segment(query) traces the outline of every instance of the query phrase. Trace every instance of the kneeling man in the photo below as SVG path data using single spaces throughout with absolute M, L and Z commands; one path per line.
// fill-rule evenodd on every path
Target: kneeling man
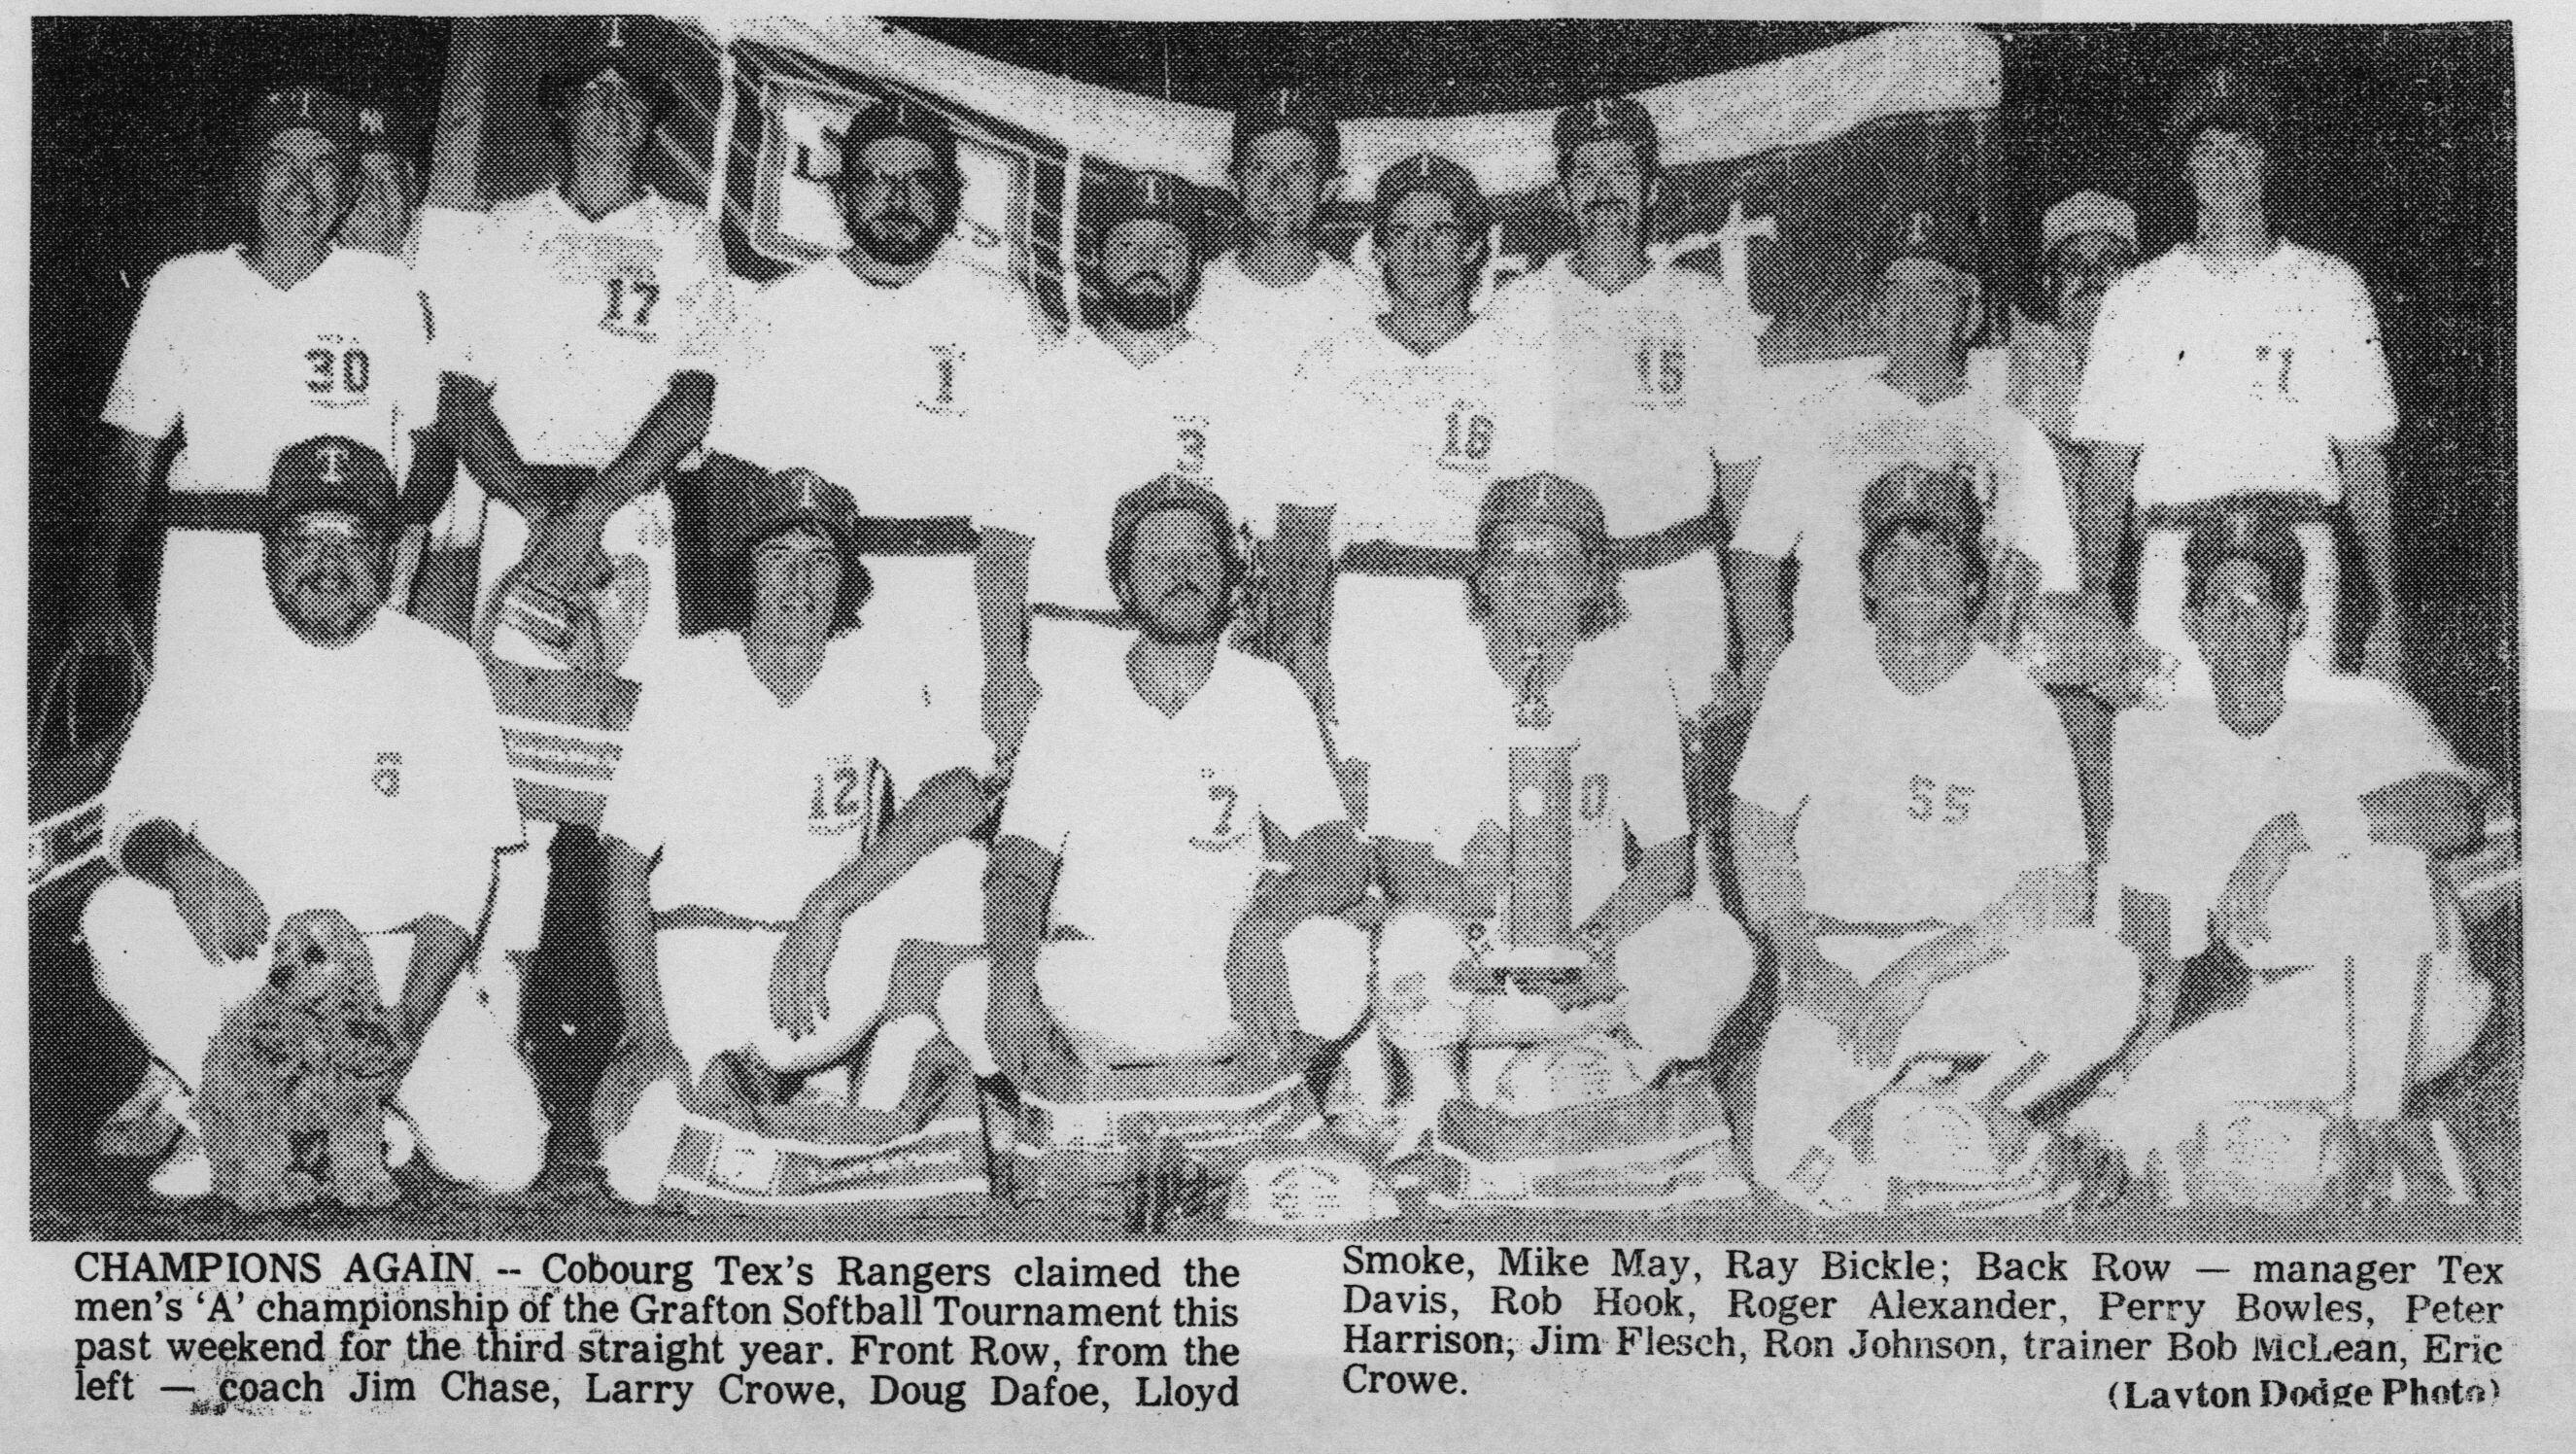
M 1752 977 L 1751 945 L 1700 878 L 1688 813 L 1682 746 L 1668 726 L 1682 708 L 1652 645 L 1629 639 L 1602 505 L 1588 488 L 1549 473 L 1496 481 L 1480 502 L 1477 554 L 1463 606 L 1485 645 L 1377 716 L 1348 720 L 1345 750 L 1369 763 L 1369 818 L 1392 911 L 1378 953 L 1379 1028 L 1403 1061 L 1411 1088 L 1396 1116 L 1395 1155 L 1410 1151 L 1460 1095 L 1487 1111 L 1521 1117 L 1635 1094 L 1676 1063 L 1701 1060 Z
M 976 699 L 943 693 L 856 628 L 872 587 L 856 548 L 857 508 L 848 490 L 792 468 L 730 492 L 710 532 L 711 555 L 739 590 L 732 627 L 678 642 L 646 693 L 601 825 L 610 864 L 604 919 L 626 1018 L 624 1038 L 593 1107 L 605 1163 L 626 1165 L 613 1142 L 622 1129 L 648 1140 L 664 1132 L 629 1124 L 636 1098 L 658 1080 L 680 1080 L 720 1115 L 775 1106 L 794 1079 L 843 1066 L 884 1022 L 912 1038 L 898 1048 L 879 1033 L 849 1110 L 881 1113 L 835 1139 L 884 1139 L 908 1129 L 896 1117 L 918 1048 L 930 1038 L 936 975 L 898 983 L 897 958 L 908 939 L 967 946 L 980 940 L 984 849 L 967 836 L 992 813 L 991 752 Z M 834 1101 L 837 1070 L 814 1089 Z
M 2184 626 L 2206 665 L 2211 692 L 2123 718 L 2115 751 L 2117 806 L 2104 877 L 2119 887 L 2125 934 L 2148 969 L 2147 1022 L 2102 1094 L 2077 1116 L 2140 1171 L 2234 1102 L 2348 1100 L 2348 1114 L 2365 1121 L 2397 1118 L 2407 1089 L 2445 1073 L 2467 1052 L 2488 1018 L 2494 990 L 2469 964 L 2454 896 L 2426 859 L 2463 850 L 2483 835 L 2479 774 L 2462 767 L 2416 705 L 2379 679 L 2331 674 L 2298 646 L 2310 623 L 2301 601 L 2306 562 L 2296 525 L 2259 507 L 2206 522 L 2187 545 Z
M 384 611 L 400 520 L 394 477 L 380 455 L 355 440 L 325 436 L 283 450 L 271 476 L 264 567 L 275 610 L 220 623 L 238 645 L 218 668 L 183 653 L 162 662 L 109 788 L 110 857 L 127 875 L 104 883 L 85 907 L 83 928 L 102 995 L 123 1014 L 154 1060 L 143 1087 L 101 1135 L 104 1146 L 150 1155 L 178 1141 L 150 1184 L 164 1196 L 204 1195 L 211 1173 L 191 1109 L 196 1080 L 226 1012 L 258 991 L 270 972 L 269 941 L 277 926 L 304 910 L 335 910 L 365 935 L 396 1032 L 412 1050 L 397 1097 L 433 1164 L 454 1178 L 509 1192 L 528 1185 L 542 1168 L 546 1129 L 533 1084 L 509 1045 L 512 1003 L 491 1014 L 443 1011 L 451 984 L 469 962 L 493 881 L 496 849 L 521 841 L 517 808 L 488 683 L 471 650 L 409 617 Z
M 962 966 L 941 994 L 940 1021 L 982 1075 L 1006 1074 L 1023 1093 L 1048 1101 L 1129 1097 L 1197 1079 L 1200 1094 L 1248 1094 L 1306 1069 L 1321 1048 L 1354 1032 L 1368 1007 L 1368 952 L 1363 930 L 1336 916 L 1365 893 L 1368 863 L 1345 811 L 1309 701 L 1286 670 L 1221 644 L 1245 574 L 1227 504 L 1197 483 L 1168 475 L 1120 499 L 1109 531 L 1108 579 L 1139 632 L 1112 670 L 1052 681 L 1029 723 L 993 850 L 987 913 L 989 963 Z
M 1879 1210 L 1891 1176 L 1990 1188 L 2019 1182 L 2029 1125 L 2018 1113 L 2116 1053 L 2136 1022 L 2139 987 L 2132 957 L 2089 925 L 2091 877 L 2073 760 L 2048 694 L 1975 635 L 1984 584 L 1977 489 L 1967 477 L 1901 466 L 1874 481 L 1863 498 L 1862 604 L 1875 633 L 1874 653 L 1786 661 L 1757 717 L 1734 782 L 1733 835 L 1748 915 L 1776 957 L 1782 1001 L 1757 1074 L 1753 1167 L 1758 1180 L 1816 1212 Z M 1886 1090 L 1868 1128 L 1843 1118 Z M 1915 1121 L 1883 1113 L 1906 1106 L 1930 1113 Z

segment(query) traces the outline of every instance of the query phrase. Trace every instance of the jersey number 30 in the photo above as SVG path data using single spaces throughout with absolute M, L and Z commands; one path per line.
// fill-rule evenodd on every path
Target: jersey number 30
M 308 391 L 317 394 L 340 392 L 356 395 L 367 393 L 370 380 L 369 355 L 362 349 L 335 350 L 324 348 L 313 348 L 305 352 L 305 360 L 312 371 L 306 380 Z

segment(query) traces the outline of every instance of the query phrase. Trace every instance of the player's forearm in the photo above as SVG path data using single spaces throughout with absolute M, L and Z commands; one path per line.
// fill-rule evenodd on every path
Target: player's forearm
M 1790 642 L 1792 626 L 1786 590 L 1786 565 L 1782 560 L 1750 552 L 1731 550 L 1727 553 L 1725 573 L 1742 635 L 1744 652 L 1743 676 L 1758 689 Z
M 1047 934 L 1050 902 L 1060 863 L 1055 856 L 1026 839 L 1006 833 L 996 838 L 987 866 L 985 923 L 992 989 L 997 996 L 1007 989 L 1031 987 L 1039 948 Z
M 694 370 L 675 374 L 668 389 L 616 459 L 610 463 L 572 508 L 602 523 L 627 503 L 659 486 L 704 441 L 711 422 L 715 385 L 711 375 Z
M 1776 953 L 1788 953 L 1794 945 L 1812 942 L 1811 920 L 1806 910 L 1806 894 L 1794 847 L 1793 820 L 1740 797 L 1730 798 L 1728 821 L 1742 899 L 1750 925 L 1772 943 Z
M 112 437 L 100 465 L 89 544 L 82 563 L 80 582 L 83 593 L 96 600 L 112 600 L 117 590 L 124 552 L 155 466 L 165 442 L 111 427 Z
M 2415 849 L 2431 856 L 2445 856 L 2462 851 L 2479 841 L 2486 834 L 2476 789 L 2469 781 L 2448 773 L 2427 773 L 2363 794 L 2360 800 L 2374 842 Z
M 997 527 L 979 529 L 973 568 L 973 582 L 978 604 L 979 628 L 988 672 L 1025 666 L 1029 632 L 1029 565 L 1034 543 L 1029 536 Z
M 873 901 L 921 861 L 961 836 L 925 823 L 916 801 L 906 806 L 868 848 L 833 873 L 810 893 L 807 905 L 844 920 Z
M 492 406 L 489 391 L 476 380 L 452 372 L 442 375 L 438 430 L 460 462 L 489 494 L 532 516 L 554 502 L 538 499 L 531 473 Z
M 2140 450 L 2136 446 L 2096 440 L 2082 441 L 2084 461 L 2080 472 L 2077 527 L 2081 582 L 2086 592 L 2107 593 L 2113 588 L 2128 539 L 2129 516 Z
M 1687 836 L 1650 847 L 1641 855 L 1638 864 L 1581 929 L 1586 938 L 1615 946 L 1645 926 L 1689 893 L 1693 868 L 1692 840 Z
M 1244 919 L 1274 926 L 1283 933 L 1310 918 L 1336 915 L 1362 898 L 1369 879 L 1369 855 L 1347 823 L 1333 823 L 1311 830 L 1288 849 L 1291 872 L 1266 876 Z
M 1730 538 L 1736 523 L 1740 519 L 1759 469 L 1759 460 L 1720 462 L 1716 467 L 1715 503 L 1718 514 L 1718 537 L 1721 543 Z
M 2168 897 L 2122 888 L 2120 940 L 2138 956 L 2144 980 L 2144 1011 L 2138 1049 L 2149 1047 L 2169 1034 L 2178 1012 L 2183 968 L 2172 955 L 2172 904 Z
M 651 1039 L 667 1040 L 670 1034 L 659 990 L 656 941 L 649 885 L 650 863 L 644 855 L 612 835 L 603 840 L 604 877 L 600 908 L 601 930 L 615 974 L 625 1021 L 622 1038 L 628 1045 Z
M 416 1050 L 434 1020 L 455 978 L 467 963 L 473 948 L 471 937 L 460 926 L 440 915 L 425 915 L 413 924 L 413 943 L 400 1010 L 400 1028 L 406 1045 Z
M 2336 442 L 2334 446 L 2342 479 L 2346 503 L 2360 543 L 2366 574 L 2381 614 L 2395 610 L 2393 571 L 2393 514 L 2392 481 L 2384 448 L 2377 442 Z
M 1490 890 L 1483 891 L 1460 866 L 1441 860 L 1428 845 L 1380 838 L 1378 855 L 1386 894 L 1394 910 L 1436 913 L 1464 922 L 1483 921 L 1495 908 Z

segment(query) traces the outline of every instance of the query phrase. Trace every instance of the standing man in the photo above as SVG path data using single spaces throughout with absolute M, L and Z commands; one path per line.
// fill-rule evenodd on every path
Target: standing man
M 2044 320 L 2015 316 L 2012 334 L 2012 403 L 2056 443 L 2071 478 L 2083 459 L 2071 436 L 2072 417 L 2092 333 L 2106 292 L 2137 263 L 2138 233 L 2136 212 L 2126 203 L 2096 190 L 2073 194 L 2048 209 L 2042 219 L 2043 271 L 2051 313 Z
M 1002 453 L 1032 415 L 1026 397 L 1049 343 L 1032 303 L 1012 279 L 947 246 L 964 187 L 955 137 L 943 119 L 911 99 L 893 99 L 861 109 L 843 134 L 835 193 L 852 247 L 775 280 L 750 297 L 708 441 L 709 451 L 767 469 L 805 467 L 830 480 L 870 480 L 870 509 L 897 519 L 986 515 L 1012 470 L 1029 466 Z M 963 556 L 878 556 L 870 563 L 882 596 L 869 630 L 905 643 L 922 672 L 974 691 L 991 670 L 997 691 L 987 719 L 1006 758 L 1035 691 L 1024 669 L 1027 539 L 993 530 L 972 564 Z
M 355 439 L 380 455 L 399 476 L 410 467 L 413 433 L 433 424 L 440 396 L 424 318 L 410 272 L 389 258 L 332 243 L 352 194 L 358 115 L 348 101 L 310 86 L 264 96 L 244 126 L 238 188 L 251 225 L 247 244 L 172 260 L 156 272 L 147 289 L 102 417 L 112 436 L 102 467 L 94 530 L 76 594 L 74 638 L 92 650 L 117 651 L 130 635 L 117 580 L 133 523 L 168 450 L 172 532 L 161 576 L 155 655 L 160 660 L 232 651 L 241 620 L 265 611 L 259 536 L 268 518 L 260 500 L 282 450 L 301 440 L 325 434 Z
M 405 1047 L 407 1094 L 396 1094 L 432 1163 L 452 1177 L 508 1193 L 528 1185 L 543 1166 L 546 1127 L 531 1079 L 507 1043 L 476 1042 L 478 1029 L 499 1040 L 502 1022 L 463 1003 L 443 1016 L 451 984 L 468 965 L 493 882 L 495 850 L 520 841 L 519 821 L 488 685 L 466 647 L 402 615 L 383 611 L 399 512 L 392 472 L 369 445 L 328 435 L 282 451 L 263 505 L 272 520 L 263 540 L 270 609 L 223 622 L 234 649 L 221 658 L 165 656 L 108 791 L 109 859 L 124 871 L 92 895 L 82 919 L 102 995 L 121 1012 L 152 1058 L 145 1083 L 101 1140 L 147 1154 L 171 1148 L 150 1185 L 165 1197 L 204 1195 L 211 1172 L 192 1112 L 194 1084 L 226 1012 L 263 986 L 274 928 L 304 910 L 333 910 L 364 935 Z
M 1781 1007 L 1761 1056 L 1752 1162 L 1756 1179 L 1814 1212 L 1881 1211 L 1893 1176 L 1979 1187 L 2006 1196 L 2044 1193 L 2036 1167 L 2024 1163 L 2028 1107 L 2112 1056 L 2137 1022 L 2136 964 L 2114 939 L 2090 929 L 2091 872 L 2073 762 L 2049 696 L 1977 637 L 1975 623 L 1987 578 L 1978 485 L 1965 475 L 1900 468 L 1871 483 L 1861 504 L 1860 611 L 1873 633 L 1867 656 L 1844 672 L 1784 670 L 1760 708 L 1733 784 L 1734 849 L 1748 916 L 1779 966 Z M 1974 1134 L 1955 1143 L 1882 1115 L 1875 1143 L 1840 1126 L 1846 1113 L 1915 1071 L 1921 1056 L 1945 1062 L 1909 1091 L 1941 1086 L 1975 1114 Z M 1887 1107 L 1934 1108 L 1912 1094 Z
M 1087 674 L 1054 680 L 1030 725 L 993 851 L 986 912 L 988 963 L 962 966 L 941 995 L 941 1021 L 982 1074 L 1006 1073 L 1024 1093 L 1060 1103 L 1119 1067 L 1199 1062 L 1246 1094 L 1306 1070 L 1320 1050 L 1356 1030 L 1368 1007 L 1369 963 L 1365 931 L 1335 916 L 1363 896 L 1369 861 L 1344 813 L 1313 711 L 1284 671 L 1221 644 L 1245 571 L 1227 504 L 1194 482 L 1168 475 L 1121 498 L 1111 522 L 1107 577 L 1139 627 L 1120 659 L 1086 663 Z M 1265 847 L 1272 831 L 1287 845 L 1283 859 Z
M 2403 675 L 2403 632 L 2392 590 L 2391 484 L 2384 448 L 2398 421 L 2375 312 L 2362 280 L 2348 263 L 2278 238 L 2266 203 L 2279 162 L 2282 118 L 2270 93 L 2224 67 L 2191 82 L 2176 98 L 2167 132 L 2173 164 L 2190 180 L 2197 208 L 2194 238 L 2120 280 L 2104 299 L 2071 429 L 2087 448 L 2082 531 L 2087 585 L 2107 591 L 2134 526 L 2143 541 L 2136 614 L 2141 632 L 2185 660 L 2191 648 L 2180 636 L 2184 542 L 2214 502 L 2236 495 L 2271 495 L 2298 525 L 2308 571 L 2303 598 L 2310 625 L 2305 649 L 2331 667 L 2338 648 L 2340 587 L 2334 523 L 2339 505 L 2354 525 L 2377 615 L 2362 649 L 2366 669 L 2394 681 Z
M 1231 168 L 1246 229 L 1239 245 L 1206 264 L 1194 328 L 1221 346 L 1254 356 L 1284 384 L 1307 348 L 1324 338 L 1365 324 L 1382 309 L 1377 293 L 1357 269 L 1321 248 L 1316 230 L 1319 214 L 1338 192 L 1342 178 L 1340 125 L 1332 109 L 1311 89 L 1291 84 L 1246 96 L 1234 114 Z
M 700 208 L 663 197 L 639 180 L 638 160 L 675 100 L 668 81 L 633 52 L 613 45 L 569 56 L 543 77 L 539 94 L 563 162 L 558 184 L 494 208 L 459 297 L 430 299 L 450 331 L 449 368 L 468 377 L 450 389 L 459 455 L 484 488 L 511 508 L 486 514 L 475 639 L 533 667 L 592 664 L 618 671 L 639 642 L 648 655 L 677 637 L 667 477 L 704 438 L 713 401 L 712 358 L 728 319 L 731 287 L 718 230 Z M 586 640 L 585 620 L 598 620 L 597 645 Z

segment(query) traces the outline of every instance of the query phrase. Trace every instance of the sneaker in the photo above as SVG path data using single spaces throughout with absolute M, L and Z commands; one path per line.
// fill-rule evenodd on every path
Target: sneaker
M 104 1157 L 151 1160 L 165 1155 L 182 1133 L 182 1125 L 169 1106 L 174 1099 L 185 1101 L 184 1091 L 174 1076 L 157 1062 L 149 1064 L 140 1083 L 132 1095 L 102 1122 L 96 1134 L 96 1150 Z
M 149 1179 L 149 1188 L 158 1196 L 173 1200 L 188 1200 L 208 1195 L 211 1191 L 211 1166 L 202 1139 L 193 1129 L 183 1127 L 178 1146 Z
M 672 1153 L 678 1144 L 687 1118 L 676 1088 L 666 1079 L 646 1087 L 623 1126 L 601 1146 L 600 1161 L 610 1192 L 629 1205 L 649 1206 L 657 1199 Z

